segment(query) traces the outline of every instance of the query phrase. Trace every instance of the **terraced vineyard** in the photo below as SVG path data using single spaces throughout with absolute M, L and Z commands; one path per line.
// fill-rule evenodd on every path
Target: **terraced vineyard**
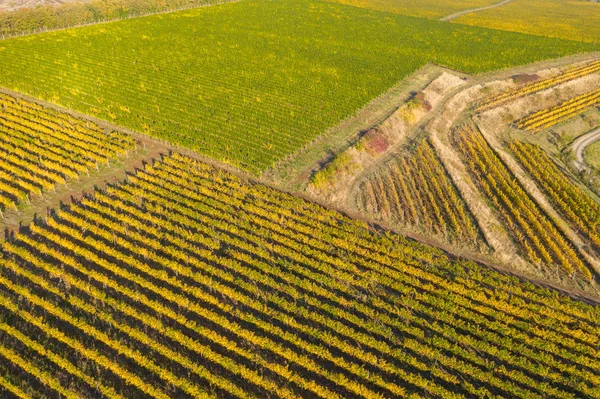
M 246 397 L 398 398 L 413 395 L 421 397 L 596 397 L 600 394 L 599 309 L 470 263 L 451 259 L 440 252 L 390 234 L 377 234 L 331 210 L 241 179 L 176 153 L 129 177 L 128 181 L 59 211 L 2 244 L 0 260 L 0 393 L 4 396 L 38 396 L 135 398 Z
M 421 227 L 429 232 L 445 236 L 452 241 L 474 244 L 479 238 L 479 231 L 466 206 L 444 168 L 430 143 L 424 139 L 417 146 L 413 153 L 398 157 L 382 168 L 366 178 L 359 184 L 357 204 L 361 210 L 382 220 Z
M 570 179 L 552 160 L 540 147 L 530 144 L 516 141 L 511 144 L 511 149 L 525 169 L 536 181 L 568 220 L 594 245 L 596 249 L 600 250 L 600 205 L 595 201 L 583 190 L 573 183 Z
M 600 72 L 600 60 L 576 67 L 571 68 L 558 75 L 540 81 L 534 82 L 487 97 L 479 104 L 477 110 L 481 111 L 498 106 L 509 101 L 547 89 L 590 74 Z
M 570 99 L 550 108 L 535 112 L 521 119 L 515 123 L 518 128 L 533 132 L 538 132 L 549 128 L 583 113 L 590 109 L 600 106 L 600 88 Z
M 0 44 L 0 85 L 9 89 L 41 98 L 198 151 L 207 156 L 227 162 L 257 174 L 300 149 L 425 64 L 432 62 L 469 73 L 478 73 L 597 49 L 599 46 L 457 25 L 346 6 L 317 0 L 245 0 L 240 2 L 6 40 Z
M 558 228 L 544 213 L 538 204 L 532 199 L 489 145 L 473 123 L 467 123 L 456 129 L 455 134 L 456 142 L 462 153 L 471 173 L 481 190 L 493 205 L 496 210 L 501 216 L 506 228 L 520 246 L 524 254 L 535 264 L 540 264 L 547 268 L 561 268 L 561 272 L 571 275 L 581 275 L 588 279 L 594 278 L 591 271 L 581 255 Z
M 31 102 L 0 93 L 0 213 L 10 207 L 16 209 L 19 204 L 29 201 L 32 195 L 41 196 L 45 192 L 54 190 L 57 184 L 64 184 L 70 180 L 78 179 L 81 174 L 88 174 L 90 168 L 97 168 L 99 163 L 106 163 L 111 159 L 124 154 L 135 147 L 135 141 L 128 135 L 116 132 L 108 134 L 93 123 L 75 118 L 68 114 L 60 113 Z

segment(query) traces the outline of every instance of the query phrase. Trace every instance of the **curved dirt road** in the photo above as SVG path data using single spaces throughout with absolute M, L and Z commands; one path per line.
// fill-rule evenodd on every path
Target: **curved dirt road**
M 481 11 L 501 6 L 508 3 L 512 1 L 513 0 L 504 0 L 504 1 L 488 6 L 466 10 L 461 11 L 442 18 L 441 17 L 440 21 L 449 21 L 459 17 L 466 14 L 474 12 Z
M 587 147 L 595 142 L 600 140 L 600 128 L 598 128 L 582 136 L 575 140 L 571 146 L 571 148 L 575 155 L 575 165 L 581 170 L 586 168 L 584 156 L 584 152 Z

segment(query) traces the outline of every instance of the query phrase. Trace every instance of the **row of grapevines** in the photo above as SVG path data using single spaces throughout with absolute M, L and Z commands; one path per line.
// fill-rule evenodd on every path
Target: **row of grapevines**
M 600 250 L 600 205 L 585 192 L 575 184 L 568 177 L 540 147 L 532 144 L 516 141 L 510 144 L 510 148 L 523 166 L 543 189 L 557 207 L 570 222 L 593 243 L 596 248 Z
M 553 87 L 584 76 L 600 71 L 600 59 L 581 66 L 571 68 L 558 75 L 522 86 L 514 89 L 510 89 L 495 95 L 487 97 L 478 107 L 477 110 L 481 111 L 498 106 L 506 102 Z
M 53 191 L 57 184 L 64 184 L 70 179 L 77 179 L 80 175 L 89 173 L 89 167 L 97 167 L 99 162 L 105 162 L 124 153 L 134 147 L 134 141 L 130 136 L 115 132 L 108 135 L 96 125 L 50 109 L 45 108 L 37 104 L 0 93 L 0 212 L 11 207 L 16 209 L 19 203 L 28 202 L 31 195 L 41 196 L 44 191 Z
M 428 141 L 421 141 L 414 152 L 391 162 L 382 169 L 364 179 L 360 184 L 357 203 L 360 209 L 381 219 L 416 226 L 420 226 L 431 232 L 444 235 L 454 240 L 472 243 L 478 240 L 479 234 L 475 223 L 432 146 Z
M 515 125 L 520 129 L 536 132 L 543 130 L 576 116 L 592 108 L 600 105 L 600 88 L 565 101 L 555 106 L 535 112 L 515 122 Z
M 578 252 L 550 219 L 543 212 L 511 174 L 509 170 L 491 148 L 473 123 L 467 123 L 456 129 L 455 139 L 467 162 L 477 183 L 498 211 L 509 231 L 521 246 L 529 260 L 537 264 L 543 264 L 547 266 L 560 265 L 563 272 L 568 272 L 574 275 L 578 273 L 588 278 L 592 278 L 591 272 Z
M 27 351 L 29 365 L 8 353 L 6 362 L 11 370 L 39 369 L 36 377 L 16 371 L 0 382 L 8 392 L 25 392 L 37 376 L 49 396 L 106 397 L 271 397 L 372 398 L 420 396 L 437 397 L 593 397 L 599 394 L 598 310 L 466 262 L 451 260 L 439 252 L 390 234 L 377 234 L 335 212 L 242 179 L 176 153 L 128 177 L 126 182 L 109 188 L 35 223 L 3 244 L 0 251 L 0 306 L 7 317 L 0 321 L 0 345 Z

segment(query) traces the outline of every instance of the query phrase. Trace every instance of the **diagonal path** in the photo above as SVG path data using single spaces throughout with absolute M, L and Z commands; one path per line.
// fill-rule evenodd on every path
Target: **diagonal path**
M 463 15 L 471 13 L 485 10 L 501 6 L 511 2 L 512 0 L 504 0 L 504 1 L 488 6 L 487 6 L 476 8 L 465 10 L 449 15 L 440 19 L 440 21 L 449 21 L 459 17 Z

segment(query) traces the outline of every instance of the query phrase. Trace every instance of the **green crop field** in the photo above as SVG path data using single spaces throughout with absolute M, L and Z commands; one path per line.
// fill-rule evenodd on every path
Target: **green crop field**
M 364 8 L 420 17 L 439 19 L 443 17 L 460 11 L 487 6 L 491 5 L 501 0 L 327 0 L 329 1 Z
M 593 45 L 491 30 L 398 15 L 321 1 L 301 0 L 248 0 L 242 2 L 92 26 L 8 40 L 0 42 L 0 85 L 112 121 L 117 124 L 163 138 L 257 173 L 298 149 L 360 108 L 420 66 L 432 62 L 470 73 L 489 71 L 599 48 Z
M 592 1 L 574 0 L 514 0 L 510 3 L 499 7 L 465 15 L 454 20 L 454 22 L 505 30 L 566 39 L 600 43 L 600 3 Z

